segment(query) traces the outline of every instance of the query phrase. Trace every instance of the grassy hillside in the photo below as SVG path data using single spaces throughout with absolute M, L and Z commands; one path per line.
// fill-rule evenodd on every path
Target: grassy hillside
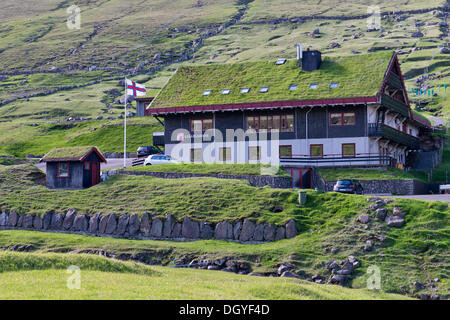
M 40 254 L 0 252 L 0 280 L 2 284 L 0 291 L 0 299 L 148 299 L 168 299 L 172 300 L 183 299 L 244 299 L 248 300 L 267 299 L 337 299 L 341 300 L 356 299 L 406 299 L 403 296 L 361 289 L 355 290 L 334 286 L 322 286 L 295 279 L 267 279 L 256 277 L 250 277 L 214 271 L 205 271 L 151 267 L 129 262 L 112 261 L 106 258 L 86 255 L 54 254 Z M 68 274 L 65 269 L 71 265 L 77 265 L 81 270 L 81 288 L 77 290 L 68 290 L 67 285 Z

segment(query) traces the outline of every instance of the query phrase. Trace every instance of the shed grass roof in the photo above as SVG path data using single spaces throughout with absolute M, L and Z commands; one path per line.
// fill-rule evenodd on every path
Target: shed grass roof
M 381 51 L 375 53 L 338 57 L 324 57 L 320 69 L 312 72 L 303 71 L 296 60 L 288 60 L 284 65 L 275 65 L 275 61 L 266 61 L 195 66 L 181 66 L 151 104 L 150 108 L 162 108 L 243 103 L 324 99 L 341 98 L 375 97 L 381 88 L 385 74 L 393 55 L 393 51 Z M 251 88 L 249 93 L 243 94 L 239 90 L 246 87 Z M 268 86 L 269 90 L 265 93 L 260 93 L 259 89 L 264 86 Z M 222 94 L 222 89 L 231 89 L 230 93 L 226 95 Z M 332 82 L 338 82 L 337 88 L 329 88 Z M 290 85 L 298 85 L 297 90 L 289 90 Z M 202 95 L 205 90 L 211 90 L 211 94 L 206 96 Z M 310 89 L 310 84 L 318 84 L 317 89 Z
M 42 159 L 43 160 L 59 159 L 63 160 L 64 159 L 71 160 L 80 159 L 88 153 L 91 149 L 96 147 L 88 146 L 78 146 L 74 147 L 56 148 L 46 154 Z

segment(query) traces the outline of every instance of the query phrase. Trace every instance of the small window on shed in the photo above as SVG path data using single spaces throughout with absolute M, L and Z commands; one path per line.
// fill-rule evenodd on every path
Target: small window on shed
M 240 91 L 240 93 L 248 93 L 250 90 L 250 88 L 242 88 Z
M 228 95 L 230 93 L 231 89 L 223 89 L 222 92 L 223 95 Z
M 286 63 L 287 59 L 283 58 L 281 58 L 277 60 L 275 64 L 278 65 L 282 65 Z
M 264 93 L 268 92 L 269 88 L 268 86 L 263 86 L 265 87 L 261 87 L 259 91 L 260 93 Z
M 314 83 L 310 85 L 309 88 L 312 89 L 317 89 L 318 88 L 318 84 L 316 83 Z
M 205 90 L 202 95 L 205 96 L 207 96 L 211 94 L 212 90 Z
M 299 85 L 293 84 L 291 86 L 290 84 L 289 90 L 293 91 L 296 90 L 297 90 L 298 86 Z
M 69 177 L 69 163 L 65 162 L 59 162 L 58 165 L 58 169 L 57 176 L 62 178 Z
M 337 82 L 333 82 L 330 84 L 330 88 L 337 88 L 339 85 L 339 83 Z

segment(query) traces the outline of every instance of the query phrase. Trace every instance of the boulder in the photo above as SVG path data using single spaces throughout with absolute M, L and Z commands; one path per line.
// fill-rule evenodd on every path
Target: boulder
M 88 230 L 89 222 L 89 218 L 84 214 L 80 214 L 76 216 L 73 223 L 73 229 L 74 231 L 83 232 L 87 232 Z
M 219 223 L 218 223 L 215 228 L 214 235 L 216 239 L 223 239 L 221 240 L 229 239 L 233 239 L 233 230 L 231 223 L 227 222 L 228 221 L 224 221 Z
M 405 222 L 403 218 L 396 216 L 387 216 L 385 220 L 385 221 L 389 227 L 401 227 L 403 226 Z
M 393 215 L 396 216 L 403 218 L 406 214 L 406 212 L 402 211 L 399 207 L 395 206 L 393 210 Z
M 131 214 L 128 224 L 128 230 L 127 230 L 130 236 L 135 236 L 138 232 L 140 228 L 139 219 L 138 215 L 137 214 L 133 214 L 132 216 Z
M 297 278 L 301 278 L 298 275 L 290 271 L 286 271 L 282 273 L 280 277 L 284 277 Z
M 29 214 L 25 215 L 25 216 L 23 220 L 23 227 L 26 228 L 32 228 L 33 226 L 33 224 L 34 216 L 30 214 Z
M 367 224 L 369 221 L 369 216 L 367 215 L 360 215 L 357 219 L 360 223 L 365 224 Z
M 156 237 L 158 238 L 162 237 L 163 226 L 163 222 L 159 218 L 155 218 L 153 219 L 152 220 L 152 224 L 150 234 L 152 237 Z
M 42 219 L 40 215 L 35 215 L 33 222 L 33 228 L 37 230 L 38 230 L 42 229 L 43 225 L 43 223 Z
M 177 238 L 181 238 L 182 224 L 180 223 L 175 223 L 175 224 L 172 230 L 171 238 L 175 239 Z
M 272 241 L 274 240 L 276 228 L 271 224 L 269 224 L 265 226 L 264 231 L 264 240 L 267 241 Z
M 151 226 L 151 220 L 149 214 L 146 212 L 144 212 L 141 218 L 140 227 L 140 231 L 143 236 L 148 237 L 150 236 Z
M 183 218 L 182 229 L 182 237 L 192 239 L 199 238 L 200 234 L 199 230 L 199 226 L 198 222 L 191 221 L 188 217 Z
M 209 224 L 205 222 L 200 222 L 200 238 L 205 239 L 212 239 L 213 237 L 213 229 L 210 224 Z
M 287 271 L 289 271 L 289 268 L 287 266 L 283 265 L 281 265 L 277 270 L 277 274 L 280 275 Z
M 117 235 L 124 235 L 127 230 L 127 229 L 129 222 L 129 216 L 127 215 L 121 215 L 118 220 L 116 232 Z
M 285 230 L 286 234 L 286 238 L 292 238 L 296 236 L 297 236 L 297 232 L 296 225 L 294 220 L 290 220 L 286 225 Z
M 2 212 L 0 215 L 0 226 L 2 226 L 3 227 L 8 225 L 8 214 L 6 212 Z
M 64 230 L 69 230 L 72 228 L 74 219 L 75 219 L 76 214 L 76 210 L 72 208 L 73 209 L 68 210 L 64 219 L 63 226 Z
M 247 219 L 245 219 L 241 231 L 239 240 L 242 241 L 248 241 L 252 239 L 254 234 L 255 228 L 255 227 L 254 223 Z
M 99 223 L 101 215 L 100 213 L 97 213 L 90 217 L 89 226 L 89 230 L 88 230 L 90 234 L 97 234 L 97 233 L 99 230 Z
M 165 238 L 169 238 L 171 237 L 172 229 L 174 224 L 174 220 L 173 216 L 169 214 L 166 218 L 165 222 L 164 220 L 162 235 Z
M 117 225 L 117 221 L 115 213 L 112 213 L 107 216 L 105 232 L 107 234 L 113 234 L 116 230 Z
M 262 224 L 258 224 L 255 229 L 252 240 L 255 241 L 263 241 L 264 239 L 264 225 Z
M 21 228 L 23 226 L 24 216 L 25 215 L 20 215 L 17 222 L 17 227 Z
M 348 275 L 333 275 L 331 278 L 330 282 L 333 284 L 338 284 L 342 286 L 345 286 L 348 280 Z
M 278 227 L 275 235 L 275 239 L 273 240 L 277 241 L 280 240 L 285 239 L 286 236 L 285 229 L 284 227 Z
M 238 221 L 233 227 L 233 239 L 235 240 L 239 240 L 241 230 L 242 226 L 242 222 L 240 221 Z
M 51 227 L 51 223 L 53 214 L 54 213 L 50 211 L 46 211 L 43 216 L 42 227 L 45 230 L 49 230 Z
M 63 214 L 59 214 L 55 213 L 54 215 L 53 213 L 51 224 L 51 229 L 54 230 L 62 230 L 63 226 L 64 219 L 65 215 L 63 212 Z
M 15 227 L 17 224 L 19 217 L 15 210 L 12 210 L 9 215 L 8 220 L 8 226 L 11 227 Z
M 380 208 L 376 210 L 376 214 L 378 219 L 382 221 L 384 221 L 386 217 L 387 211 L 387 209 L 385 208 Z

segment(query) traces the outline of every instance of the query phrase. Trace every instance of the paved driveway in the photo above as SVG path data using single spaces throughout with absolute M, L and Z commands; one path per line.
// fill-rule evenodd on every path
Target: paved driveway
M 427 200 L 440 201 L 450 201 L 450 194 L 431 194 L 429 195 L 418 195 L 398 196 L 392 196 L 390 197 L 396 198 L 415 199 Z
M 123 167 L 123 158 L 109 158 L 111 159 L 107 159 L 106 158 L 107 162 L 106 164 L 102 163 L 101 166 L 101 170 L 103 170 L 113 168 Z M 41 171 L 46 172 L 46 167 L 45 163 L 35 163 L 36 167 L 38 167 Z M 130 167 L 132 163 L 133 158 L 128 158 L 127 161 L 127 167 Z

